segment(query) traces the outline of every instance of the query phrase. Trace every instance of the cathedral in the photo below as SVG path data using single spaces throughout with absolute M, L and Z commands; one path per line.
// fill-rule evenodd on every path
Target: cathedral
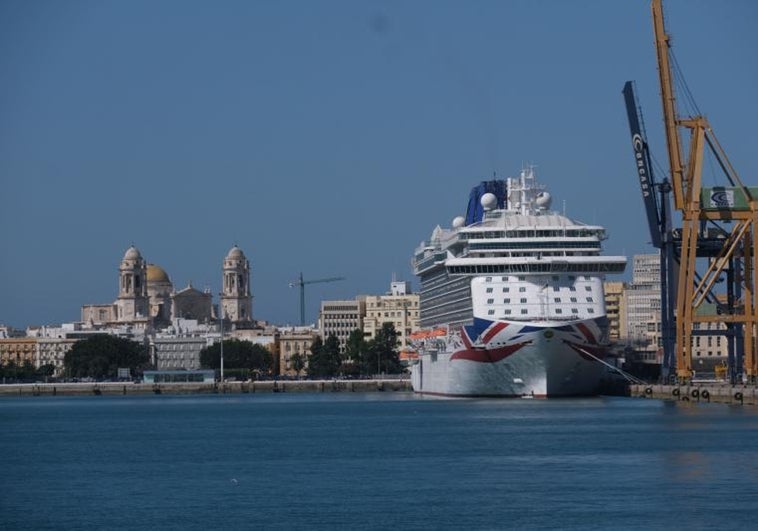
M 218 319 L 218 313 L 213 305 L 210 290 L 199 291 L 190 284 L 177 292 L 167 273 L 158 265 L 147 263 L 137 248 L 131 245 L 126 251 L 119 266 L 119 284 L 117 300 L 110 304 L 82 306 L 81 321 L 86 325 L 99 326 L 128 324 L 140 328 L 161 328 L 169 325 L 173 319 L 179 318 L 196 320 L 201 323 L 208 323 Z M 252 296 L 250 288 L 250 264 L 241 249 L 235 244 L 223 260 L 222 289 L 219 309 L 223 318 L 238 326 L 252 323 Z

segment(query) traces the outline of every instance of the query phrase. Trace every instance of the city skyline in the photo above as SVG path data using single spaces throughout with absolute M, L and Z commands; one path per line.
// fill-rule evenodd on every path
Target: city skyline
M 554 207 L 583 222 L 607 226 L 606 254 L 652 253 L 634 166 L 621 90 L 625 81 L 635 80 L 657 166 L 667 168 L 650 14 L 648 2 L 490 2 L 473 6 L 460 2 L 288 2 L 283 4 L 229 1 L 217 6 L 201 2 L 59 3 L 10 1 L 0 4 L 0 74 L 7 82 L 0 87 L 0 176 L 5 198 L 0 219 L 6 237 L 0 268 L 0 323 L 19 327 L 77 321 L 83 304 L 114 299 L 119 260 L 133 243 L 148 261 L 166 269 L 176 287 L 210 288 L 216 300 L 221 289 L 221 263 L 230 246 L 239 245 L 250 260 L 254 318 L 281 324 L 299 323 L 299 291 L 288 286 L 302 271 L 305 280 L 341 276 L 345 281 L 306 287 L 306 321 L 315 321 L 319 302 L 385 292 L 392 276 L 415 283 L 408 262 L 418 243 L 465 211 L 469 190 L 481 180 L 515 175 L 526 164 L 536 164 L 538 177 L 554 195 Z M 746 185 L 755 185 L 757 134 L 751 126 L 758 113 L 754 100 L 758 71 L 750 51 L 758 48 L 758 5 L 751 2 L 696 3 L 677 0 L 664 3 L 674 51 L 689 88 Z M 706 163 L 703 183 L 713 174 Z

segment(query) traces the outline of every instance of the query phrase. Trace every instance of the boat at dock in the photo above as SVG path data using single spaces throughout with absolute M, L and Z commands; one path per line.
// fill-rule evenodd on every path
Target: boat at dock
M 411 369 L 413 390 L 418 393 L 447 396 L 541 397 L 595 395 L 608 365 L 604 361 L 608 340 L 608 320 L 606 316 L 603 283 L 606 274 L 623 273 L 627 261 L 625 256 L 602 256 L 601 249 L 607 233 L 603 227 L 583 224 L 551 210 L 551 197 L 530 168 L 522 171 L 519 177 L 484 182 L 472 191 L 466 217 L 456 217 L 448 230 L 437 226 L 428 241 L 422 242 L 413 255 L 414 272 L 420 279 L 420 322 L 422 331 L 410 338 L 419 355 Z

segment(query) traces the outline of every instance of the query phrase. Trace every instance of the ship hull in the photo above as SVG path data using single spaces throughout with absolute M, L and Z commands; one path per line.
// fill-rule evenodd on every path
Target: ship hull
M 606 350 L 598 342 L 600 332 L 598 320 L 587 320 L 569 325 L 553 324 L 537 325 L 529 323 L 486 322 L 475 343 L 465 327 L 447 341 L 437 343 L 437 351 L 421 349 L 418 362 L 412 368 L 412 382 L 414 391 L 422 394 L 463 397 L 554 397 L 585 396 L 597 394 L 606 367 L 601 360 Z

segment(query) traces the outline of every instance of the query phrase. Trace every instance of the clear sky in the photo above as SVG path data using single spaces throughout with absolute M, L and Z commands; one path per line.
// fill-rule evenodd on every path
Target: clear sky
M 222 258 L 236 242 L 252 262 L 253 316 L 279 324 L 299 322 L 299 296 L 288 284 L 302 271 L 306 279 L 344 275 L 345 281 L 309 286 L 306 320 L 315 321 L 320 300 L 384 293 L 393 277 L 414 281 L 409 264 L 414 247 L 435 228 L 464 213 L 470 188 L 485 178 L 515 176 L 524 164 L 532 164 L 555 198 L 554 205 L 575 219 L 608 227 L 607 253 L 630 255 L 652 251 L 637 181 L 621 91 L 626 80 L 635 80 L 655 157 L 667 167 L 649 2 L 641 0 L 343 1 L 45 0 L 0 0 L 0 224 L 3 241 L 0 262 L 0 323 L 21 327 L 79 320 L 81 304 L 110 303 L 117 297 L 118 264 L 132 242 L 148 261 L 166 269 L 177 289 L 192 285 L 220 292 Z M 695 98 L 746 184 L 758 185 L 758 59 L 758 1 L 670 0 L 664 6 L 676 56 Z M 707 165 L 703 183 L 710 184 L 714 165 Z

